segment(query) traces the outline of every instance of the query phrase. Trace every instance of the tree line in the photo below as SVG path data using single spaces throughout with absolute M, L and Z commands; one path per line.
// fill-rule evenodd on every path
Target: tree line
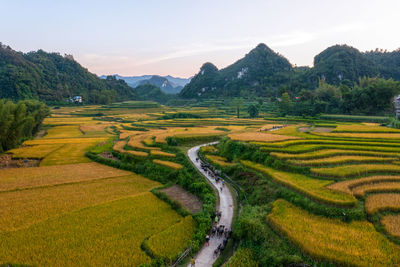
M 16 103 L 2 99 L 0 102 L 0 152 L 6 151 L 19 145 L 23 141 L 32 137 L 39 131 L 45 117 L 49 115 L 50 112 L 48 107 L 42 102 L 31 100 L 20 101 Z

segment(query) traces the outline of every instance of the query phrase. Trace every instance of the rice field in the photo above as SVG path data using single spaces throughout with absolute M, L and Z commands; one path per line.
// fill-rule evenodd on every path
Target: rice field
M 400 247 L 387 239 L 381 234 L 377 232 L 371 223 L 364 221 L 354 221 L 350 223 L 346 223 L 336 219 L 329 219 L 325 217 L 315 215 L 303 210 L 284 200 L 278 200 L 274 202 L 272 212 L 268 217 L 268 222 L 304 251 L 307 254 L 313 257 L 330 261 L 340 265 L 349 266 L 397 266 L 400 262 Z
M 0 193 L 0 228 L 0 232 L 5 231 L 14 231 L 53 217 L 72 211 L 129 196 L 148 191 L 155 187 L 160 186 L 159 183 L 146 179 L 138 175 L 132 174 L 127 176 L 98 179 L 89 181 L 83 181 L 55 186 L 51 186 L 39 187 L 22 190 L 4 192 Z
M 228 135 L 228 136 L 231 140 L 240 141 L 249 141 L 268 142 L 274 142 L 281 141 L 285 140 L 298 139 L 298 137 L 274 134 L 259 132 L 245 132 L 243 133 L 233 133 Z
M 311 178 L 301 174 L 292 173 L 280 171 L 267 167 L 266 166 L 248 161 L 240 161 L 245 166 L 254 169 L 266 175 L 271 179 L 290 188 L 303 194 L 311 198 L 325 203 L 330 204 L 345 206 L 354 206 L 356 203 L 356 199 L 352 196 L 341 192 L 328 189 L 325 187 L 333 182 L 332 180 L 322 180 Z
M 206 155 L 205 157 L 210 161 L 213 163 L 223 167 L 230 166 L 236 165 L 234 164 L 236 163 L 228 162 L 226 158 L 220 156 L 212 155 Z
M 156 197 L 151 193 L 147 192 L 134 196 L 121 199 L 71 212 L 16 231 L 0 233 L 0 264 L 11 262 L 17 262 L 24 265 L 45 266 L 136 266 L 150 263 L 151 259 L 141 248 L 141 244 L 147 237 L 163 231 L 181 220 L 180 216 L 167 204 Z
M 388 127 L 381 126 L 374 124 L 340 124 L 331 132 L 340 133 L 400 133 L 400 130 Z
M 351 155 L 366 156 L 392 157 L 399 157 L 400 155 L 399 153 L 383 152 L 378 153 L 373 151 L 354 150 L 332 149 L 324 149 L 305 153 L 294 154 L 290 153 L 276 152 L 272 152 L 269 154 L 280 159 L 286 160 L 290 159 L 295 160 L 308 160 L 324 158 L 332 157 L 337 156 Z
M 319 168 L 311 168 L 312 175 L 336 178 L 341 178 L 341 179 L 345 178 L 365 175 L 369 174 L 382 173 L 389 173 L 391 174 L 400 173 L 400 165 L 390 164 L 348 164 L 350 165 L 345 165 L 333 167 Z
M 60 148 L 64 144 L 59 144 L 55 143 L 57 144 L 46 144 L 40 145 L 24 146 L 10 150 L 7 152 L 13 154 L 13 158 L 43 158 L 47 156 L 50 153 Z
M 50 153 L 41 161 L 40 166 L 60 165 L 64 164 L 87 163 L 92 161 L 84 155 L 84 154 L 98 143 L 94 142 L 92 143 L 71 143 L 62 145 L 60 148 Z
M 400 211 L 400 194 L 396 193 L 383 193 L 379 194 L 375 194 L 369 195 L 366 199 L 365 204 L 365 208 L 368 214 L 373 214 L 377 212 L 387 210 L 392 211 L 396 211 L 396 212 Z
M 151 149 L 150 154 L 154 156 L 168 157 L 172 157 L 173 158 L 177 156 L 175 154 L 162 151 L 158 150 L 152 150 Z
M 350 194 L 352 194 L 352 190 L 357 188 L 358 187 L 366 185 L 383 183 L 384 182 L 400 182 L 400 176 L 390 175 L 386 176 L 375 176 L 365 177 L 357 179 L 342 181 L 329 185 L 328 188 Z
M 56 126 L 48 130 L 47 129 L 47 133 L 44 137 L 44 139 L 63 138 L 81 137 L 83 136 L 83 132 L 80 130 L 78 125 L 69 125 L 67 126 Z
M 382 217 L 381 222 L 387 232 L 391 235 L 395 237 L 400 238 L 400 215 L 396 214 L 398 215 L 386 215 Z
M 354 163 L 390 163 L 399 159 L 397 158 L 383 157 L 373 156 L 369 156 L 347 155 L 343 155 L 341 156 L 335 156 L 324 158 L 305 160 L 288 160 L 287 162 L 294 165 L 305 166 L 317 166 L 334 165 L 338 165 Z
M 19 190 L 36 187 L 40 187 L 61 184 L 71 183 L 113 177 L 130 175 L 130 172 L 117 169 L 93 162 L 93 163 L 72 164 L 68 165 L 22 168 L 0 169 L 0 192 L 4 191 Z
M 251 249 L 247 248 L 239 248 L 235 253 L 229 260 L 225 265 L 225 266 L 230 267 L 257 267 L 259 266 L 257 262 L 257 261 L 254 260 L 254 254 Z
M 192 217 L 193 216 L 187 216 L 179 222 L 169 227 L 163 231 L 151 236 L 145 243 L 145 247 L 149 250 L 150 254 L 155 256 L 157 258 L 168 259 L 170 262 L 178 257 L 180 252 L 184 250 L 189 246 L 189 242 L 191 238 L 194 233 L 196 227 L 196 223 Z
M 154 163 L 158 165 L 159 165 L 170 168 L 170 169 L 179 170 L 183 168 L 184 167 L 180 164 L 174 162 L 162 160 L 154 159 L 153 162 Z
M 360 198 L 365 196 L 365 194 L 380 192 L 399 192 L 400 194 L 400 181 L 396 182 L 384 182 L 380 181 L 379 183 L 362 185 L 357 187 L 353 188 L 352 193 L 353 191 L 353 195 Z

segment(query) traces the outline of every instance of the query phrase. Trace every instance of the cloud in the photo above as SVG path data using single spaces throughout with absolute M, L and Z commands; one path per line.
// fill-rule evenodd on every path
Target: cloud
M 296 31 L 286 34 L 278 35 L 271 38 L 270 37 L 270 41 L 268 44 L 273 47 L 285 47 L 297 45 L 306 43 L 316 39 L 317 35 L 318 34 L 308 32 L 300 31 Z

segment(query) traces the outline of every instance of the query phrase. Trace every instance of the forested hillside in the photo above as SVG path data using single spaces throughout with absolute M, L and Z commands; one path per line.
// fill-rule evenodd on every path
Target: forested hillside
M 42 50 L 34 52 L 24 53 L 15 51 L 8 46 L 0 45 L 0 98 L 5 98 L 13 100 L 32 99 L 42 100 L 48 103 L 61 103 L 72 97 L 77 95 L 82 96 L 84 103 L 99 104 L 104 104 L 112 102 L 133 99 L 137 99 L 137 95 L 124 81 L 109 77 L 105 80 L 99 79 L 96 75 L 91 73 L 77 62 L 69 55 L 62 56 L 57 53 L 48 53 Z

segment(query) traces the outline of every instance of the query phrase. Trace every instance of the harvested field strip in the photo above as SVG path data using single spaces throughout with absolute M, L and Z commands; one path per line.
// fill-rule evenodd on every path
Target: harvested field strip
M 370 193 L 385 192 L 399 192 L 400 194 L 400 181 L 398 182 L 383 182 L 374 184 L 364 185 L 363 185 L 353 188 L 353 195 L 357 197 L 362 197 L 366 194 Z
M 383 193 L 381 194 L 374 194 L 370 195 L 366 198 L 365 205 L 365 206 L 367 213 L 372 214 L 381 211 L 386 211 L 384 210 L 393 211 L 400 211 L 400 194 L 398 193 Z
M 295 145 L 285 148 L 280 148 L 268 147 L 264 146 L 260 147 L 260 150 L 271 152 L 295 153 L 305 153 L 310 152 L 327 149 L 353 150 L 366 151 L 383 152 L 387 152 L 391 153 L 395 152 L 400 153 L 400 147 L 373 146 L 350 145 L 336 145 L 314 144 L 305 144 L 303 145 Z
M 25 146 L 10 150 L 7 152 L 13 154 L 13 158 L 43 158 L 49 154 L 50 153 L 60 148 L 63 144 L 47 144 L 45 145 L 44 145 Z
M 398 160 L 398 158 L 383 157 L 363 156 L 358 156 L 345 155 L 341 156 L 337 156 L 325 158 L 306 160 L 288 160 L 287 162 L 294 165 L 303 166 L 318 166 L 335 165 L 339 165 L 353 163 L 389 163 Z
M 231 140 L 240 141 L 250 141 L 269 142 L 273 142 L 285 140 L 298 139 L 298 137 L 297 137 L 282 135 L 273 134 L 260 132 L 246 132 L 242 133 L 233 133 L 228 135 L 228 136 Z
M 166 203 L 157 198 L 151 193 L 143 193 L 138 195 L 75 211 L 31 226 L 25 229 L 0 234 L 0 264 L 11 262 L 17 262 L 24 265 L 39 266 L 138 266 L 142 264 L 150 263 L 150 259 L 141 248 L 141 244 L 147 237 L 162 231 L 181 220 L 180 216 Z
M 192 217 L 193 216 L 187 216 L 178 223 L 171 226 L 163 231 L 152 236 L 145 242 L 145 248 L 146 246 L 151 254 L 158 258 L 165 258 L 171 261 L 172 260 L 178 257 L 180 252 L 184 250 L 189 244 L 189 242 L 194 233 L 196 227 L 196 223 Z
M 336 137 L 355 138 L 376 139 L 399 139 L 400 137 L 400 133 L 315 133 L 319 135 L 319 136 L 328 137 Z
M 102 142 L 107 140 L 107 138 L 93 138 L 90 137 L 86 138 L 68 138 L 48 139 L 39 139 L 29 140 L 24 142 L 24 145 L 33 145 L 52 144 L 57 144 L 80 143 L 78 144 L 87 143 L 91 143 Z
M 156 150 L 152 150 L 151 149 L 150 154 L 154 156 L 170 157 L 176 157 L 176 155 L 175 154 L 162 151 Z
M 382 217 L 381 222 L 387 232 L 391 235 L 395 237 L 400 238 L 400 215 L 386 215 Z
M 113 150 L 117 151 L 121 153 L 125 153 L 130 154 L 136 156 L 143 157 L 147 157 L 148 155 L 148 153 L 147 152 L 131 150 L 125 150 L 124 148 L 127 142 L 124 140 L 120 141 L 116 141 L 113 147 Z
M 229 162 L 228 162 L 226 158 L 220 156 L 212 155 L 206 155 L 206 158 L 212 162 L 213 163 L 224 167 L 226 166 L 230 166 L 235 165 L 235 163 Z
M 91 162 L 91 160 L 85 156 L 85 153 L 90 150 L 90 148 L 96 145 L 96 143 L 68 143 L 70 144 L 65 144 L 58 149 L 54 151 L 49 154 L 41 161 L 40 166 L 61 165 L 65 164 L 69 164 L 84 163 Z
M 319 150 L 305 153 L 297 154 L 286 153 L 278 152 L 271 152 L 270 155 L 284 160 L 288 159 L 297 160 L 306 160 L 324 158 L 343 155 L 349 155 L 368 156 L 391 157 L 399 157 L 400 155 L 399 153 L 382 152 L 376 153 L 378 152 L 368 151 L 351 150 L 333 149 L 322 149 L 324 150 Z
M 267 167 L 263 165 L 254 163 L 249 161 L 240 161 L 245 166 L 261 172 L 267 175 L 268 177 L 277 182 L 285 185 L 294 190 L 302 193 L 309 197 L 314 199 L 325 203 L 330 204 L 345 206 L 353 206 L 356 204 L 356 200 L 353 196 L 340 192 L 331 190 L 324 187 L 332 183 L 332 181 L 326 180 L 320 180 L 308 177 L 304 175 L 280 171 Z
M 177 163 L 171 162 L 172 161 L 167 161 L 155 159 L 154 158 L 153 163 L 166 167 L 173 169 L 178 170 L 183 168 L 183 166 Z
M 56 126 L 48 130 L 47 131 L 47 135 L 44 136 L 44 139 L 63 138 L 79 137 L 83 135 L 84 134 L 80 131 L 79 126 L 72 125 L 70 126 Z
M 129 196 L 148 191 L 153 188 L 161 184 L 144 178 L 138 175 L 132 174 L 130 175 L 121 177 L 100 179 L 91 181 L 37 188 L 0 193 L 0 227 L 0 231 L 11 231 L 31 225 L 47 219 L 70 211 Z
M 0 170 L 0 191 L 6 191 L 38 187 L 52 185 L 92 180 L 110 177 L 125 176 L 133 173 L 117 169 L 93 162 L 94 163 L 87 163 L 66 165 L 24 168 L 4 169 Z
M 372 177 L 367 177 L 339 182 L 326 186 L 331 189 L 336 190 L 350 194 L 352 194 L 352 190 L 357 187 L 360 186 L 366 185 L 383 182 L 395 182 L 399 181 L 400 183 L 400 176 L 370 176 Z
M 192 213 L 197 213 L 201 211 L 202 209 L 202 201 L 195 195 L 187 191 L 178 185 L 172 185 L 172 186 L 162 189 L 159 190 L 159 192 L 165 193 L 170 199 L 177 202 L 183 207 Z
M 278 200 L 274 202 L 272 213 L 268 216 L 268 220 L 272 226 L 284 234 L 304 252 L 314 257 L 334 262 L 339 265 L 348 266 L 397 266 L 400 262 L 400 247 L 387 239 L 381 234 L 377 232 L 371 223 L 364 221 L 354 221 L 349 224 L 337 219 L 330 219 L 312 214 L 284 200 Z
M 355 164 L 351 165 L 347 165 L 334 167 L 318 168 L 311 168 L 311 173 L 317 176 L 340 178 L 352 177 L 370 174 L 377 173 L 400 173 L 400 165 L 388 164 Z
M 293 140 L 278 142 L 267 143 L 261 142 L 251 142 L 251 143 L 265 147 L 288 148 L 298 145 L 340 145 L 363 146 L 370 146 L 377 147 L 375 146 L 384 147 L 400 147 L 400 143 L 396 142 L 397 143 L 389 142 L 379 142 L 351 140 L 346 139 L 342 140 L 322 139 L 302 139 L 298 140 Z
M 345 124 L 339 124 L 335 130 L 333 130 L 333 132 L 342 133 L 389 133 L 400 133 L 400 130 L 398 129 L 391 128 L 382 126 L 372 125 L 352 124 L 351 125 Z

